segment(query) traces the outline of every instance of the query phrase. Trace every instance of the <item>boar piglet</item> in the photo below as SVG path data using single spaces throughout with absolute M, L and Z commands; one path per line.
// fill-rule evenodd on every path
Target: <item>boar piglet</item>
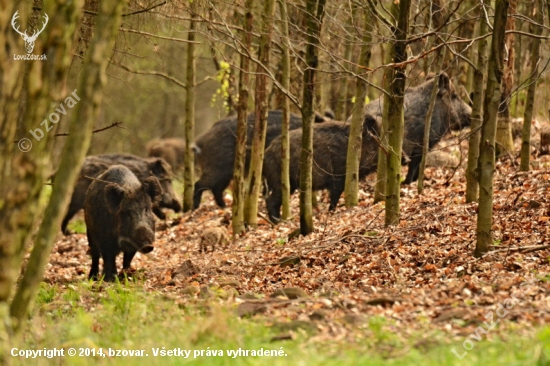
M 122 165 L 113 165 L 96 179 L 92 183 L 87 192 L 85 202 L 85 218 L 87 229 L 87 235 L 92 257 L 92 263 L 89 278 L 97 280 L 99 272 L 99 258 L 103 257 L 103 272 L 105 281 L 113 281 L 117 274 L 115 258 L 119 253 L 123 251 L 123 269 L 129 269 L 132 260 L 136 252 L 149 253 L 154 249 L 153 245 L 155 237 L 154 217 L 152 211 L 153 204 L 160 200 L 161 190 L 158 180 L 154 177 L 148 177 L 141 182 L 130 169 Z

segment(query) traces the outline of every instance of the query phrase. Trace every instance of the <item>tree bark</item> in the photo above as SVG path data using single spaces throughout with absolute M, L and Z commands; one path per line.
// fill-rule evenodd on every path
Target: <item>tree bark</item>
M 237 106 L 237 126 L 236 149 L 234 165 L 233 186 L 232 220 L 233 236 L 240 234 L 245 230 L 244 219 L 244 209 L 246 192 L 245 179 L 245 167 L 247 136 L 247 110 L 249 94 L 248 88 L 249 82 L 250 59 L 244 54 L 250 54 L 252 35 L 252 29 L 253 19 L 252 10 L 253 0 L 247 0 L 245 6 L 245 15 L 243 27 L 244 31 L 243 36 L 243 44 L 245 48 L 241 54 L 239 80 L 239 96 Z
M 478 12 L 475 12 L 477 1 L 475 0 L 467 0 L 463 5 L 463 11 L 460 17 L 463 19 L 470 18 L 469 20 L 463 20 L 458 31 L 459 37 L 462 39 L 473 39 L 476 21 L 475 16 Z M 472 68 L 469 63 L 462 59 L 457 58 L 458 62 L 458 84 L 466 87 L 466 90 L 472 90 L 468 88 L 470 79 L 469 75 Z M 464 56 L 468 60 L 472 59 L 473 49 L 469 43 L 457 44 L 457 49 L 458 53 Z M 465 9 L 466 13 L 463 13 Z
M 347 119 L 348 90 L 349 88 L 349 77 L 344 73 L 339 82 L 340 84 L 339 91 L 337 95 L 338 101 L 334 112 L 336 120 L 343 121 Z M 343 58 L 351 64 L 352 52 L 352 42 L 346 42 L 344 49 L 344 53 Z
M 374 193 L 374 203 L 386 200 L 387 173 L 388 157 L 389 156 L 388 135 L 389 106 L 386 100 L 386 94 L 384 97 L 382 123 L 380 129 L 380 144 L 377 165 L 377 172 L 376 183 Z M 394 77 L 394 70 L 387 66 L 384 71 L 383 80 L 383 88 L 386 93 L 390 93 L 391 84 Z M 387 52 L 386 64 L 390 64 L 393 60 L 392 51 Z
M 484 90 L 487 80 L 488 46 L 488 38 L 483 38 L 478 41 L 478 53 L 477 64 L 474 73 L 474 77 L 478 82 L 474 83 L 471 119 L 471 135 L 469 140 L 468 161 L 466 172 L 466 202 L 477 202 L 478 198 L 478 181 L 479 177 L 478 172 L 479 153 L 481 134 L 481 127 L 483 116 L 483 104 L 485 89 Z M 479 36 L 485 35 L 488 30 L 488 25 L 487 20 L 484 15 L 485 13 L 482 9 L 480 13 L 483 19 L 481 20 L 479 30 Z
M 510 105 L 511 95 L 514 83 L 514 67 L 515 61 L 514 34 L 510 33 L 506 35 L 506 49 L 508 53 L 503 76 L 502 94 L 502 98 L 497 121 L 496 144 L 496 152 L 497 156 L 507 156 L 514 151 L 514 146 L 511 128 Z M 515 31 L 515 20 L 512 15 L 516 15 L 517 0 L 509 0 L 509 15 L 507 18 L 506 31 Z
M 341 102 L 341 81 L 339 76 L 338 78 L 338 72 L 340 71 L 340 67 L 336 61 L 331 60 L 328 68 L 329 68 L 328 72 L 330 80 L 327 84 L 329 84 L 329 91 L 328 96 L 330 109 L 332 110 L 336 118 L 336 111 L 338 107 Z M 336 54 L 341 54 L 341 49 L 345 46 L 341 42 L 337 42 L 333 36 L 330 42 L 331 48 Z M 318 86 L 321 87 L 321 85 Z
M 316 78 L 317 84 L 315 89 L 314 106 L 314 110 L 320 111 L 321 113 L 331 108 L 328 104 L 330 98 L 328 95 L 330 92 L 330 81 L 331 77 L 329 67 L 330 69 L 330 54 L 321 50 L 318 56 L 318 63 L 317 74 Z M 320 40 L 327 42 L 330 37 L 330 34 L 324 34 L 323 29 L 321 29 Z M 313 197 L 317 196 L 314 193 Z
M 429 150 L 429 137 L 431 129 L 431 123 L 436 100 L 439 89 L 439 83 L 435 82 L 431 92 L 428 110 L 425 117 L 424 124 L 423 146 L 422 151 L 422 157 L 419 169 L 419 174 L 417 186 L 417 190 L 420 195 L 423 191 L 424 185 L 424 173 L 427 155 Z M 443 26 L 443 16 L 440 2 L 433 2 L 431 10 L 431 18 L 433 21 L 433 25 L 435 29 Z M 437 76 L 444 66 L 446 52 L 446 48 L 436 50 L 433 59 L 429 64 L 435 64 L 434 72 L 435 72 Z M 440 39 L 437 35 L 434 41 L 434 46 L 438 46 L 441 42 Z M 442 28 L 440 33 L 445 33 L 446 29 Z M 465 24 L 463 28 L 467 28 Z
M 363 109 L 368 90 L 368 84 L 357 76 L 356 81 L 356 89 L 355 102 L 352 113 L 346 163 L 345 196 L 345 203 L 347 207 L 357 206 L 358 202 L 359 174 L 362 140 L 363 121 L 364 117 Z M 356 72 L 359 74 L 369 66 L 371 55 L 371 48 L 373 25 L 373 20 L 368 15 L 366 8 L 363 12 L 365 31 L 362 38 L 362 43 L 358 65 Z
M 535 98 L 536 85 L 539 78 L 538 71 L 538 67 L 540 59 L 540 38 L 532 38 L 531 49 L 530 76 L 528 80 L 528 90 L 526 100 L 526 105 L 524 113 L 524 119 L 522 131 L 521 157 L 520 168 L 521 171 L 529 171 L 530 156 L 531 150 L 531 143 L 530 139 L 531 133 L 531 123 L 533 114 Z M 538 24 L 543 24 L 543 15 L 544 5 L 541 0 L 534 2 L 538 5 L 533 10 L 533 20 Z M 540 26 L 533 25 L 532 33 L 539 37 L 544 29 Z
M 507 13 L 509 4 L 508 0 L 496 0 L 496 4 L 488 67 L 488 79 L 485 96 L 479 163 L 478 171 L 480 175 L 479 184 L 480 188 L 477 227 L 477 241 L 474 256 L 478 257 L 487 252 L 492 240 L 492 219 L 493 197 L 493 178 L 495 163 L 495 139 L 497 124 L 498 107 L 501 101 L 501 83 L 503 78 L 505 37 Z
M 60 118 L 50 119 L 53 105 L 58 106 L 69 93 L 66 87 L 66 79 L 71 59 L 74 32 L 81 14 L 82 3 L 78 1 L 70 3 L 52 1 L 45 4 L 40 14 L 40 22 L 44 22 L 43 13 L 50 15 L 47 27 L 37 40 L 34 49 L 34 54 L 45 54 L 48 61 L 33 61 L 28 63 L 25 91 L 27 100 L 32 102 L 19 105 L 19 99 L 22 88 L 20 73 L 26 62 L 17 60 L 6 61 L 16 53 L 24 53 L 23 41 L 11 27 L 10 19 L 18 10 L 20 17 L 17 21 L 18 25 L 25 27 L 23 21 L 31 11 L 30 5 L 14 4 L 2 4 L 2 15 L 7 21 L 0 26 L 1 47 L 0 58 L 2 65 L 8 67 L 2 69 L 2 112 L 7 114 L 0 117 L 1 148 L 0 197 L 0 276 L 0 337 L 5 339 L 11 332 L 12 323 L 8 315 L 8 300 L 14 283 L 19 272 L 25 247 L 31 237 L 39 212 L 39 197 L 47 174 L 54 138 L 53 128 Z M 18 119 L 22 124 L 21 130 L 24 134 L 18 144 L 14 143 Z M 5 342 L 0 347 L 0 363 L 6 361 Z M 20 62 L 24 65 L 13 65 Z
M 427 155 L 429 151 L 429 139 L 431 128 L 431 123 L 435 105 L 437 95 L 439 91 L 439 82 L 434 83 L 431 93 L 428 109 L 425 117 L 424 124 L 424 131 L 423 144 L 422 157 L 419 170 L 419 174 L 417 186 L 417 190 L 420 195 L 423 192 L 424 184 L 424 172 L 426 163 Z M 445 47 L 441 52 L 437 52 L 435 59 L 438 59 L 435 72 L 438 76 L 441 70 L 444 62 L 446 51 Z
M 281 137 L 281 174 L 282 204 L 282 219 L 286 220 L 290 218 L 290 144 L 289 139 L 290 117 L 290 104 L 288 98 L 283 95 L 282 103 L 281 107 L 283 112 L 282 130 Z M 284 89 L 290 90 L 290 55 L 288 41 L 290 43 L 288 21 L 287 0 L 279 0 L 280 11 L 281 15 L 281 28 L 283 41 L 281 45 L 282 51 L 282 75 L 281 84 Z
M 103 88 L 106 83 L 106 70 L 120 23 L 122 10 L 126 1 L 102 1 L 96 20 L 94 35 L 79 82 L 78 93 L 80 99 L 76 106 L 71 120 L 70 131 L 62 156 L 60 166 L 56 174 L 51 197 L 44 214 L 26 270 L 10 307 L 10 312 L 13 319 L 16 331 L 20 332 L 23 327 L 31 302 L 35 297 L 46 266 L 53 243 L 72 193 L 67 187 L 74 187 L 78 173 L 90 144 L 94 123 L 97 119 L 102 99 Z
M 13 203 L 9 211 L 4 209 L 5 201 L 14 188 L 10 182 L 12 178 L 12 174 L 16 173 L 12 167 L 13 161 L 12 157 L 18 155 L 17 144 L 13 143 L 16 135 L 17 123 L 13 123 L 19 119 L 19 100 L 23 85 L 25 62 L 14 61 L 11 50 L 23 50 L 21 37 L 14 31 L 10 24 L 10 19 L 17 10 L 20 14 L 18 21 L 22 23 L 30 9 L 30 5 L 6 0 L 0 0 L 0 6 L 3 10 L 0 14 L 0 94 L 0 152 L 1 156 L 0 163 L 0 215 L 0 226 L 5 229 L 6 225 L 10 225 L 9 232 L 3 231 L 2 237 L 9 237 L 8 241 L 0 239 L 0 306 L 8 300 L 14 280 L 17 275 L 19 263 L 13 263 L 18 248 L 12 240 L 12 235 L 16 229 L 14 222 L 10 222 L 9 218 L 11 210 L 15 209 L 17 203 Z
M 196 22 L 197 0 L 190 2 L 190 20 L 188 36 L 187 53 L 186 88 L 185 117 L 185 130 L 184 137 L 185 141 L 184 172 L 183 213 L 193 210 L 194 205 L 193 201 L 195 177 L 194 176 L 194 153 L 192 149 L 192 145 L 195 137 L 195 97 L 196 63 L 195 54 Z
M 522 79 L 522 69 L 527 66 L 526 58 L 528 54 L 527 52 L 523 52 L 524 49 L 531 49 L 532 39 L 527 39 L 524 37 L 518 36 L 514 43 L 514 52 L 517 57 L 515 57 L 514 66 L 514 88 L 517 88 L 518 84 Z M 510 101 L 510 109 L 511 117 L 517 117 L 520 115 L 519 108 L 522 98 L 522 96 L 528 94 L 516 89 L 516 93 L 512 97 Z M 522 14 L 527 14 L 531 11 L 536 8 L 536 4 L 531 10 L 527 10 L 525 5 L 519 4 L 516 12 Z M 523 20 L 515 18 L 516 30 L 521 31 Z M 523 13 L 520 10 L 523 5 L 524 11 Z M 531 8 L 531 4 L 528 4 L 529 8 Z
M 262 173 L 267 127 L 268 106 L 267 93 L 267 76 L 261 65 L 257 65 L 257 69 L 255 95 L 255 116 L 251 163 L 248 179 L 249 192 L 245 209 L 245 219 L 248 224 L 253 227 L 257 226 L 258 220 L 258 203 L 261 191 L 262 183 Z M 259 62 L 266 67 L 269 68 L 269 62 L 270 50 L 272 38 L 273 20 L 275 5 L 275 0 L 265 0 L 262 18 L 261 34 L 259 48 Z
M 389 152 L 387 168 L 387 184 L 385 218 L 386 226 L 399 224 L 400 210 L 401 161 L 404 129 L 404 97 L 406 77 L 404 66 L 394 68 L 394 77 L 391 84 L 390 93 L 386 95 L 384 104 L 388 103 L 388 132 Z M 406 45 L 406 41 L 409 25 L 409 16 L 411 4 L 411 0 L 400 0 L 402 1 L 392 3 L 392 13 L 396 15 L 397 23 L 394 32 L 395 42 L 393 46 L 393 55 L 394 63 L 398 64 L 407 60 Z
M 8 301 L 19 270 L 20 262 L 19 252 L 25 241 L 28 231 L 18 230 L 17 225 L 19 207 L 25 204 L 28 192 L 22 190 L 22 200 L 12 196 L 18 186 L 12 183 L 13 175 L 17 175 L 17 165 L 12 169 L 14 161 L 13 157 L 21 155 L 14 143 L 19 115 L 19 100 L 23 87 L 25 62 L 13 60 L 13 50 L 24 50 L 22 39 L 12 28 L 10 22 L 11 17 L 18 11 L 20 15 L 19 22 L 23 25 L 31 8 L 30 3 L 20 1 L 0 0 L 0 65 L 0 226 L 2 233 L 0 237 L 0 364 L 7 363 L 10 356 L 9 351 L 11 347 L 11 320 L 9 314 L 9 305 Z M 10 218 L 15 214 L 15 220 Z M 24 174 L 24 170 L 19 172 Z
M 444 19 L 442 0 L 433 0 L 435 1 L 430 1 L 428 19 L 431 21 L 428 25 L 428 29 L 431 30 L 437 29 L 443 25 Z M 423 69 L 424 75 L 428 75 L 429 71 L 434 59 L 436 59 L 428 56 L 423 58 Z M 439 33 L 434 35 L 434 37 L 429 37 L 426 43 L 425 50 L 432 49 L 435 45 L 439 43 L 438 38 Z M 464 27 L 463 23 L 458 30 L 462 31 Z M 457 44 L 457 48 L 461 47 Z M 444 63 L 444 60 L 441 62 Z
M 306 25 L 307 39 L 306 54 L 305 58 L 306 64 L 304 75 L 302 114 L 302 147 L 300 161 L 300 232 L 304 236 L 314 231 L 313 223 L 312 208 L 312 174 L 313 140 L 313 123 L 314 119 L 313 104 L 315 85 L 315 71 L 318 65 L 318 53 L 317 46 L 319 42 L 319 36 L 325 9 L 325 4 L 326 0 L 306 0 Z

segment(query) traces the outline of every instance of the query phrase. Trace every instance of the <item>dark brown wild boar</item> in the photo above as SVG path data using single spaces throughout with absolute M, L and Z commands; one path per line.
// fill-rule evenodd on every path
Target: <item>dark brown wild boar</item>
M 154 139 L 148 142 L 146 146 L 147 152 L 149 157 L 154 157 L 163 158 L 171 167 L 173 172 L 178 172 L 183 170 L 184 165 L 185 143 L 184 139 L 178 138 L 165 138 L 161 139 Z
M 79 210 L 83 208 L 87 190 L 93 180 L 85 177 L 96 178 L 111 166 L 118 164 L 128 167 L 137 177 L 142 182 L 148 177 L 153 176 L 157 178 L 160 183 L 162 190 L 162 197 L 161 201 L 154 205 L 153 209 L 155 214 L 161 219 L 165 219 L 165 215 L 160 208 L 170 208 L 176 212 L 180 212 L 182 208 L 176 197 L 172 184 L 172 171 L 168 163 L 161 158 L 142 158 L 128 154 L 106 154 L 108 155 L 90 156 L 86 157 L 80 171 L 71 199 L 67 213 L 64 218 L 62 224 L 62 230 L 65 235 L 69 233 L 67 229 L 67 225 L 72 218 Z
M 194 188 L 194 209 L 199 208 L 203 191 L 211 190 L 218 206 L 224 208 L 225 204 L 223 197 L 223 192 L 229 185 L 233 177 L 234 163 L 236 148 L 237 118 L 235 115 L 218 121 L 207 131 L 196 139 L 194 149 L 196 156 L 196 163 L 202 173 Z M 270 110 L 268 114 L 265 148 L 267 148 L 273 139 L 280 135 L 282 130 L 282 110 Z M 254 127 L 254 112 L 247 116 L 247 147 L 246 168 L 249 164 L 250 153 Z M 290 130 L 294 130 L 302 127 L 302 121 L 300 116 L 290 113 Z M 315 122 L 320 124 L 330 118 L 328 111 L 324 117 L 318 114 L 315 115 Z
M 436 76 L 431 76 L 422 84 L 416 87 L 409 88 L 405 91 L 404 102 L 404 127 L 403 152 L 409 157 L 408 170 L 404 183 L 408 184 L 417 180 L 419 173 L 419 168 L 422 156 L 425 119 L 429 104 L 430 96 L 434 83 L 438 82 L 439 89 L 432 117 L 429 144 L 430 149 L 441 140 L 443 136 L 452 130 L 458 130 L 470 125 L 471 107 L 458 96 L 451 81 L 446 73 L 442 73 Z M 383 102 L 383 97 L 369 103 L 365 108 L 365 113 L 382 120 Z
M 326 189 L 330 191 L 330 211 L 335 208 L 342 192 L 344 192 L 348 141 L 350 127 L 348 123 L 340 122 L 327 122 L 313 126 L 313 179 L 312 186 L 313 190 L 319 190 Z M 264 160 L 263 173 L 267 186 L 268 195 L 266 202 L 269 218 L 274 222 L 278 222 L 280 218 L 280 209 L 282 202 L 281 177 L 281 138 L 277 137 L 266 150 Z M 361 179 L 376 169 L 379 145 L 373 136 L 378 134 L 377 120 L 370 116 L 366 116 L 363 125 L 362 144 L 359 175 Z M 290 193 L 294 192 L 299 187 L 300 171 L 300 161 L 302 138 L 302 129 L 290 131 Z
M 136 252 L 148 253 L 154 249 L 153 245 L 155 238 L 154 218 L 152 211 L 153 203 L 160 200 L 161 188 L 157 178 L 150 176 L 142 182 L 126 167 L 122 165 L 113 165 L 93 181 L 88 190 L 85 201 L 85 219 L 87 227 L 87 235 L 92 257 L 92 262 L 89 279 L 98 279 L 99 271 L 99 258 L 103 257 L 103 272 L 105 281 L 113 281 L 117 275 L 116 264 L 116 256 L 123 251 L 123 269 L 129 269 L 132 260 Z

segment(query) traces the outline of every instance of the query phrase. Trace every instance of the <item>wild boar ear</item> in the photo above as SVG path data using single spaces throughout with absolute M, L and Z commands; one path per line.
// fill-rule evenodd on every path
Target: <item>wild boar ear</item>
M 439 77 L 439 88 L 441 91 L 444 90 L 450 90 L 450 81 L 449 76 L 445 73 L 441 73 Z
M 368 114 L 366 116 L 365 114 L 363 128 L 365 132 L 377 133 L 378 131 L 378 122 L 376 118 Z
M 116 184 L 108 184 L 105 188 L 105 200 L 107 205 L 107 209 L 111 212 L 118 212 L 121 203 L 124 198 L 125 191 L 122 187 Z
M 322 123 L 326 121 L 325 117 L 316 112 L 314 112 L 314 123 Z
M 159 182 L 157 178 L 151 176 L 146 178 L 143 182 L 144 189 L 151 198 L 153 202 L 157 202 L 161 200 L 162 190 L 162 189 Z
M 170 176 L 171 171 L 168 169 L 170 169 L 168 164 L 164 159 L 160 158 L 156 158 L 149 163 L 149 168 L 153 175 L 159 177 L 165 177 Z

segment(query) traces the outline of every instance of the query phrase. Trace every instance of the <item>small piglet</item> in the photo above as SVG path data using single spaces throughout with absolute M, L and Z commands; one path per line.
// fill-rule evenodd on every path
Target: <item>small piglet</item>
M 87 229 L 87 235 L 92 257 L 92 262 L 89 279 L 97 279 L 99 272 L 99 258 L 103 257 L 103 272 L 105 281 L 113 281 L 117 275 L 115 258 L 119 253 L 123 251 L 123 269 L 129 269 L 132 260 L 136 252 L 149 253 L 154 249 L 153 245 L 155 238 L 154 218 L 152 211 L 153 204 L 159 201 L 162 191 L 158 179 L 152 176 L 145 179 L 141 183 L 130 169 L 122 165 L 113 165 L 92 182 L 86 194 L 85 205 L 85 218 Z
M 213 228 L 208 228 L 203 231 L 201 235 L 201 241 L 199 246 L 202 253 L 207 252 L 210 246 L 213 252 L 217 247 L 222 246 L 229 242 L 229 237 L 227 231 L 224 227 L 215 227 Z

